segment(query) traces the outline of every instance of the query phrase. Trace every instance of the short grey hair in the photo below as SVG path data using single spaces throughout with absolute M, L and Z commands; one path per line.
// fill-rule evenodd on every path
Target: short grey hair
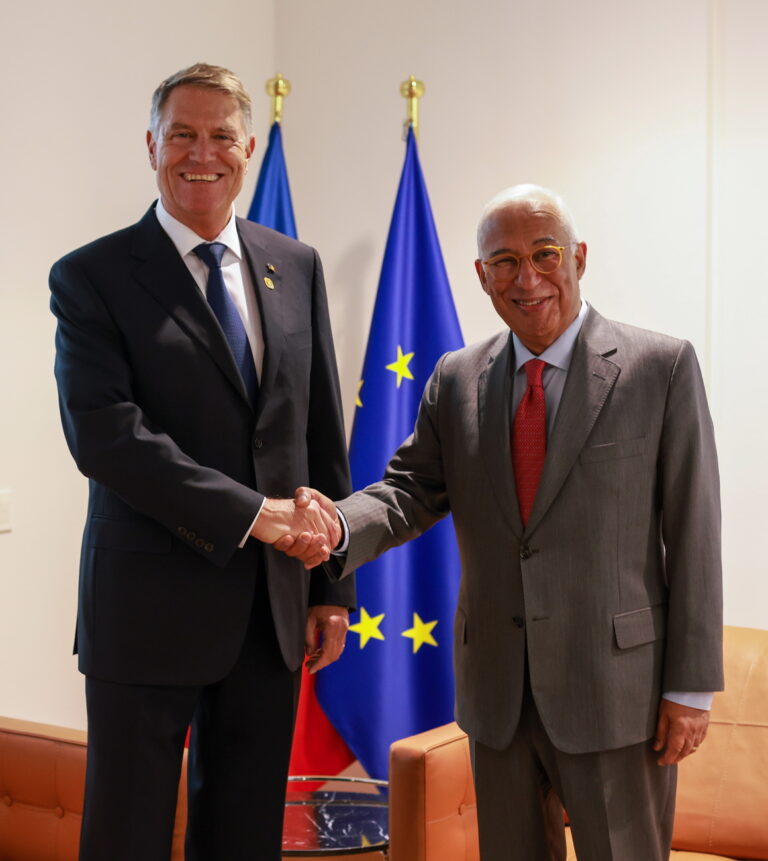
M 251 99 L 241 80 L 230 70 L 220 66 L 200 62 L 179 71 L 162 81 L 153 94 L 152 99 L 150 119 L 150 129 L 153 135 L 157 135 L 165 104 L 172 90 L 179 86 L 188 85 L 211 89 L 233 97 L 237 100 L 243 116 L 246 131 L 249 135 L 252 127 Z
M 479 251 L 482 242 L 485 225 L 492 214 L 510 203 L 518 202 L 529 202 L 550 211 L 560 222 L 565 230 L 570 241 L 575 243 L 579 242 L 578 233 L 574 219 L 568 207 L 562 197 L 549 189 L 533 184 L 519 184 L 505 189 L 498 193 L 486 204 L 481 215 L 477 230 L 477 241 Z

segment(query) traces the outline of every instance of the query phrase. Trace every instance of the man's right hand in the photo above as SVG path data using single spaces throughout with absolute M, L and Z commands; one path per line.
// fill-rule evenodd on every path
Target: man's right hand
M 323 497 L 332 506 L 332 512 L 310 496 L 314 491 L 299 487 L 296 500 L 267 499 L 251 531 L 252 536 L 266 543 L 273 544 L 279 549 L 298 548 L 287 555 L 299 557 L 305 563 L 305 567 L 312 567 L 328 559 L 333 548 L 338 544 L 341 537 L 341 530 L 333 503 Z
M 312 568 L 329 558 L 331 552 L 340 542 L 342 535 L 342 531 L 335 504 L 332 500 L 315 489 L 304 487 L 298 487 L 295 493 L 294 500 L 296 511 L 311 511 L 315 506 L 319 508 L 327 522 L 332 525 L 330 531 L 337 536 L 328 549 L 328 554 L 318 540 L 317 536 L 312 536 L 307 531 L 297 534 L 290 534 L 282 537 L 274 543 L 274 547 L 292 557 L 299 558 L 304 564 L 305 568 Z

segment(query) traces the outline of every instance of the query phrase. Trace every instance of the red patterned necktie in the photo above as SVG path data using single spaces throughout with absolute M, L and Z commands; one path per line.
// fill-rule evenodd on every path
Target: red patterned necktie
M 537 491 L 546 453 L 546 412 L 544 391 L 542 385 L 542 376 L 546 363 L 539 359 L 532 359 L 525 363 L 528 385 L 519 405 L 514 418 L 511 441 L 513 466 L 520 512 L 523 525 L 527 524 Z

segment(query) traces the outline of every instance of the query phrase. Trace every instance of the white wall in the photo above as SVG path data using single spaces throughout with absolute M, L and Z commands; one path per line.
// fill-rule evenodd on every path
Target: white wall
M 268 102 L 262 83 L 278 69 L 294 83 L 284 122 L 284 137 L 300 237 L 320 248 L 325 264 L 349 422 L 384 245 L 403 156 L 400 82 L 413 73 L 428 84 L 422 107 L 421 158 L 466 341 L 476 340 L 499 328 L 494 312 L 476 284 L 473 268 L 475 221 L 484 202 L 503 185 L 532 180 L 556 188 L 569 201 L 591 250 L 583 290 L 603 314 L 689 338 L 697 346 L 707 377 L 722 451 L 727 622 L 768 628 L 768 599 L 758 506 L 767 463 L 760 439 L 768 411 L 757 353 L 768 304 L 762 258 L 768 121 L 760 108 L 768 80 L 758 35 L 768 26 L 768 7 L 760 0 L 650 0 L 645 3 L 484 0 L 390 0 L 385 4 L 364 0 L 229 0 L 225 5 L 137 0 L 128 7 L 78 0 L 65 7 L 48 1 L 15 6 L 5 17 L 1 48 L 14 82 L 3 84 L 4 119 L 0 147 L 5 174 L 0 279 L 0 486 L 13 488 L 13 532 L 0 535 L 0 714 L 83 727 L 82 685 L 69 652 L 72 640 L 78 548 L 85 502 L 85 483 L 71 464 L 59 429 L 52 372 L 54 325 L 47 308 L 46 275 L 52 260 L 79 244 L 137 219 L 155 193 L 143 143 L 150 92 L 163 76 L 199 58 L 222 63 L 240 73 L 253 94 L 260 154 L 267 129 Z M 245 213 L 255 179 L 253 174 L 238 208 Z

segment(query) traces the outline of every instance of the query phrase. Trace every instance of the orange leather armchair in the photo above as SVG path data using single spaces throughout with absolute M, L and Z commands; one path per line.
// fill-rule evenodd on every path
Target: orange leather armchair
M 768 631 L 733 627 L 725 627 L 725 647 L 726 691 L 715 696 L 708 737 L 701 749 L 680 764 L 672 861 L 722 861 L 726 859 L 768 859 Z M 476 808 L 467 737 L 454 723 L 393 743 L 390 760 L 390 861 L 479 861 Z M 569 838 L 569 861 L 577 861 Z
M 77 861 L 85 779 L 86 751 L 86 732 L 14 719 L 0 718 L 0 861 Z M 183 861 L 184 832 L 186 823 L 186 768 L 184 768 L 179 793 L 180 802 L 176 817 L 171 861 Z

